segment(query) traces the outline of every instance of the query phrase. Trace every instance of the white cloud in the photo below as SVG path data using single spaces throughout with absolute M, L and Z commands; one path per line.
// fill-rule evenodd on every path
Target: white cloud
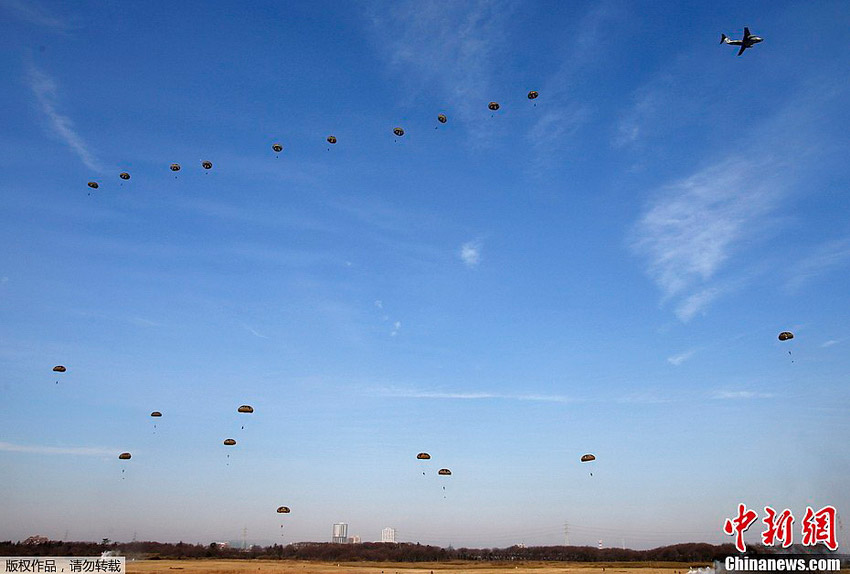
M 775 396 L 770 393 L 766 393 L 751 391 L 745 391 L 741 390 L 735 391 L 723 390 L 721 391 L 716 391 L 712 394 L 712 398 L 718 400 L 752 399 L 759 398 L 772 398 Z
M 749 160 L 730 159 L 718 163 L 659 190 L 646 208 L 635 228 L 632 239 L 632 248 L 648 262 L 647 271 L 663 292 L 664 299 L 679 298 L 675 314 L 685 323 L 726 291 L 713 281 L 717 273 L 739 249 L 744 240 L 758 234 L 766 224 L 765 217 L 774 206 L 784 187 L 775 167 Z
M 393 325 L 393 329 L 391 332 L 391 336 L 394 336 L 393 337 L 397 336 L 399 331 L 401 327 L 401 322 L 399 321 L 395 321 Z
M 487 392 L 466 392 L 432 391 L 391 387 L 376 389 L 376 394 L 389 397 L 406 398 L 441 399 L 458 400 L 477 400 L 492 399 L 526 401 L 544 402 L 565 403 L 577 402 L 578 401 L 565 396 L 557 395 L 525 394 L 510 394 Z
M 253 335 L 259 338 L 269 339 L 267 338 L 269 337 L 259 332 L 247 325 L 243 325 L 243 327 L 247 330 Z
M 695 354 L 695 350 L 689 350 L 684 352 L 667 358 L 668 363 L 677 366 L 681 364 L 690 358 Z
M 5 442 L 0 442 L 0 451 L 30 453 L 36 454 L 61 455 L 103 456 L 117 455 L 118 451 L 114 449 L 109 449 L 98 447 L 59 447 L 35 445 L 21 445 Z
M 457 115 L 466 116 L 478 109 L 481 102 L 491 90 L 491 73 L 497 68 L 499 55 L 508 49 L 506 30 L 513 12 L 518 3 L 500 0 L 494 1 L 441 2 L 436 0 L 424 0 L 417 2 L 401 2 L 375 5 L 370 14 L 375 41 L 384 53 L 391 69 L 399 74 L 406 82 L 417 82 L 412 87 L 415 94 L 432 88 L 448 101 L 453 103 L 453 110 L 446 110 L 453 121 Z
M 51 6 L 49 10 L 42 7 L 39 3 L 34 0 L 1 0 L 0 6 L 15 14 L 19 18 L 30 23 L 61 32 L 71 28 L 68 22 L 55 16 L 56 8 L 61 7 L 61 4 Z
M 376 300 L 374 303 L 375 307 L 379 309 L 383 309 L 383 304 L 381 300 Z
M 832 339 L 834 340 L 829 340 L 819 345 L 823 348 L 827 348 L 832 346 L 841 342 L 840 340 L 836 340 Z
M 460 257 L 467 266 L 471 268 L 476 266 L 479 264 L 481 256 L 481 243 L 477 241 L 469 241 L 471 242 L 464 243 L 461 248 L 459 254 Z
M 816 248 L 812 254 L 795 265 L 791 267 L 791 276 L 786 285 L 790 291 L 797 291 L 807 282 L 836 268 L 850 263 L 850 237 L 839 239 L 825 243 Z
M 57 86 L 53 79 L 33 66 L 30 66 L 28 77 L 29 83 L 41 110 L 47 118 L 49 131 L 67 145 L 90 170 L 100 173 L 104 172 L 99 162 L 90 150 L 87 144 L 75 130 L 72 120 L 58 111 L 57 98 Z

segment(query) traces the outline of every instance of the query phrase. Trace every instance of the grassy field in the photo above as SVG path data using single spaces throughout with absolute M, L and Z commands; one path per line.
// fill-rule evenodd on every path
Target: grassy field
M 686 574 L 689 566 L 683 563 L 600 563 L 596 564 L 545 562 L 514 562 L 492 563 L 452 562 L 424 563 L 387 563 L 369 562 L 333 563 L 263 560 L 144 560 L 127 562 L 127 574 L 512 574 L 611 574 Z

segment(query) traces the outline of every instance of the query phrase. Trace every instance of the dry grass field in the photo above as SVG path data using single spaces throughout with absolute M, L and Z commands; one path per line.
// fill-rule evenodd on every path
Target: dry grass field
M 595 564 L 544 562 L 514 562 L 492 563 L 456 562 L 412 563 L 356 562 L 346 563 L 330 563 L 295 561 L 256 560 L 144 560 L 127 562 L 127 574 L 604 574 L 674 574 L 686 574 L 689 566 L 683 563 L 601 563 Z

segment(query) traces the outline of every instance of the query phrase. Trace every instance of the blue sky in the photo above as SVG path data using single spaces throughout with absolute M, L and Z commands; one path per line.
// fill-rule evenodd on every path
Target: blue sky
M 40 534 L 73 539 L 238 540 L 246 527 L 250 542 L 329 540 L 334 521 L 366 540 L 379 540 L 381 527 L 395 527 L 401 540 L 459 546 L 562 543 L 567 522 L 570 543 L 643 548 L 684 541 L 726 542 L 721 527 L 739 504 L 791 509 L 800 524 L 806 506 L 850 508 L 850 339 L 850 232 L 848 178 L 850 7 L 845 3 L 492 2 L 111 3 L 0 0 L 0 104 L 4 111 L 0 148 L 0 540 Z M 744 54 L 718 43 L 721 32 L 738 39 L 745 25 L 766 40 Z M 418 451 L 433 455 L 423 477 Z M 281 537 L 280 504 L 291 508 Z M 253 415 L 236 414 L 240 404 L 254 405 Z

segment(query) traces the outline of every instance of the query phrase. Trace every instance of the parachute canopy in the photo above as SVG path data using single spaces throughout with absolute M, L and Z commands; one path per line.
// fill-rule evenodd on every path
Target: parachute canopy
M 152 417 L 162 417 L 162 413 L 158 411 L 154 411 L 149 415 Z
M 417 454 L 417 459 L 422 460 L 428 460 L 431 458 L 430 454 L 425 452 L 422 452 Z
M 119 177 L 123 180 L 129 180 L 130 178 L 130 174 L 127 172 L 121 172 L 119 175 Z
M 529 90 L 527 97 L 531 100 L 536 99 L 539 95 L 540 94 L 536 91 L 532 91 L 534 90 L 530 91 Z
M 443 475 L 445 476 L 450 475 L 452 474 L 451 470 L 447 469 L 448 468 L 443 468 L 438 471 L 438 475 Z
M 396 136 L 400 137 L 404 135 L 405 132 L 404 132 L 403 128 L 399 127 L 395 127 L 393 130 L 393 132 Z
M 58 366 L 54 366 L 52 370 L 55 372 L 66 372 L 66 367 L 62 365 L 56 365 Z
M 333 144 L 337 143 L 337 138 L 333 135 L 331 135 L 327 137 L 327 139 L 328 143 Z
M 119 454 L 118 458 L 121 460 L 127 460 L 131 459 L 131 455 L 129 452 L 126 452 Z
M 280 152 L 283 150 L 283 146 L 282 145 L 278 143 L 274 143 L 272 146 L 272 148 L 274 151 L 279 153 Z
M 237 440 L 230 438 L 223 440 L 223 444 L 227 446 L 232 446 L 236 445 L 236 441 Z
M 587 462 L 596 460 L 596 459 L 595 455 L 591 454 L 586 454 L 581 457 L 581 462 Z
M 97 182 L 91 181 L 87 184 L 90 188 L 94 189 L 98 189 L 99 185 Z
M 204 160 L 201 164 L 204 169 L 208 170 L 212 168 L 213 166 L 212 162 Z
M 445 124 L 447 121 L 447 117 L 446 115 L 441 113 L 442 114 L 438 114 L 437 118 L 439 122 Z
M 779 341 L 785 341 L 794 338 L 794 337 L 793 333 L 787 331 L 783 331 L 785 332 L 781 332 L 778 336 Z
M 238 408 L 238 412 L 241 413 L 253 413 L 254 411 L 253 407 L 249 405 L 243 405 Z
M 170 165 L 171 172 L 172 171 L 176 172 L 179 171 L 181 169 L 180 165 L 176 163 L 174 163 Z
M 278 507 L 276 512 L 279 513 L 290 513 L 290 508 L 285 506 L 281 506 L 279 507 Z
M 500 106 L 497 102 L 493 101 L 489 103 L 488 108 L 493 111 L 499 110 Z

